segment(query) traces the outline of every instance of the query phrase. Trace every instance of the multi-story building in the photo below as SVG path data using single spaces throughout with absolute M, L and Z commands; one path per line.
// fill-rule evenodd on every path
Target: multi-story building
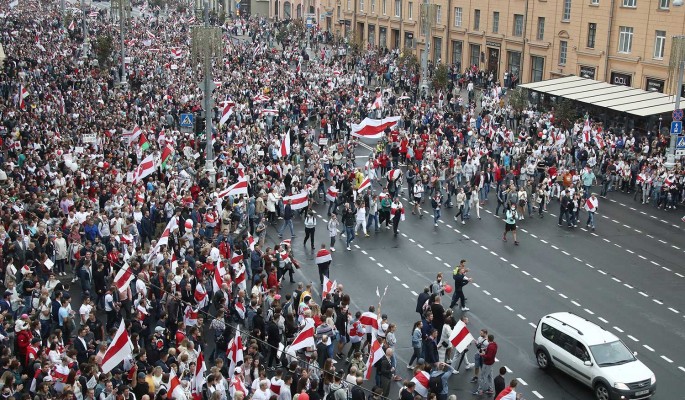
M 685 7 L 674 7 L 671 0 L 429 0 L 436 8 L 434 25 L 429 38 L 425 38 L 419 23 L 421 0 L 317 0 L 321 2 L 335 2 L 326 8 L 333 22 L 332 27 L 322 26 L 340 35 L 353 36 L 374 46 L 405 49 L 410 48 L 420 56 L 426 47 L 426 39 L 431 41 L 429 58 L 433 61 L 459 65 L 462 69 L 471 64 L 492 72 L 501 80 L 505 71 L 516 74 L 521 82 L 531 82 L 563 76 L 576 75 L 663 93 L 668 72 L 671 38 L 685 33 Z

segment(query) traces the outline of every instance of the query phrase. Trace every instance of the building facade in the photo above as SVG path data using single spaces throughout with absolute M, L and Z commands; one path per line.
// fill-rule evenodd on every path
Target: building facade
M 671 0 L 431 0 L 436 7 L 434 25 L 429 38 L 425 37 L 420 26 L 420 0 L 327 0 L 336 2 L 327 10 L 333 12 L 332 32 L 349 37 L 353 35 L 373 46 L 404 49 L 411 48 L 419 57 L 426 48 L 426 39 L 431 41 L 429 60 L 459 65 L 462 70 L 471 64 L 492 72 L 502 81 L 505 71 L 515 74 L 520 82 L 533 82 L 563 76 L 576 75 L 641 89 L 662 92 L 666 91 L 671 38 L 685 33 L 685 7 L 674 7 Z

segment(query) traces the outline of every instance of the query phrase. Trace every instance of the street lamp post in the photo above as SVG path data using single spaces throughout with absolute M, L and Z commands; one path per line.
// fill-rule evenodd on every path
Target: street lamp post
M 429 53 L 431 50 L 431 36 L 433 24 L 435 20 L 435 5 L 428 2 L 431 0 L 424 0 L 424 2 L 421 6 L 421 11 L 420 20 L 422 24 L 425 47 L 421 59 L 421 73 L 422 77 L 421 82 L 421 88 L 427 91 L 429 86 L 428 67 L 428 61 Z
M 669 67 L 669 75 L 671 87 L 675 95 L 675 99 L 674 110 L 680 110 L 681 95 L 683 84 L 683 76 L 685 73 L 685 36 L 681 35 L 672 37 L 672 46 Z M 676 158 L 675 154 L 678 135 L 671 132 L 669 146 L 666 152 L 666 161 L 664 165 L 668 170 L 674 169 L 676 162 Z M 675 73 L 678 80 L 673 79 Z
M 126 21 L 130 14 L 130 5 L 129 0 L 117 0 L 119 4 L 115 3 L 113 6 L 117 6 L 118 10 L 119 21 L 120 27 L 120 42 L 121 52 L 120 56 L 121 60 L 120 69 L 121 70 L 120 83 L 121 85 L 125 85 L 127 82 L 126 74 L 125 53 L 125 37 Z
M 204 25 L 194 27 L 192 31 L 192 59 L 195 65 L 201 64 L 203 67 L 203 82 L 205 121 L 206 155 L 205 162 L 205 171 L 209 173 L 211 186 L 215 187 L 216 172 L 214 168 L 214 161 L 212 141 L 213 132 L 212 121 L 212 92 L 215 86 L 212 77 L 212 58 L 221 56 L 222 46 L 221 28 L 215 27 L 209 27 L 209 6 L 206 1 L 204 4 Z

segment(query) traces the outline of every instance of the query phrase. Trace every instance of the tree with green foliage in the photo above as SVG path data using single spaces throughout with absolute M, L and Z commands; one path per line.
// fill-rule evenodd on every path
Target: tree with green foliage
M 417 73 L 420 65 L 419 61 L 412 48 L 408 47 L 405 47 L 400 56 L 398 60 L 398 64 L 400 68 L 405 69 L 409 72 L 413 72 Z
M 508 103 L 513 109 L 517 116 L 528 106 L 528 95 L 526 89 L 521 88 L 521 86 L 507 92 Z
M 437 91 L 438 90 L 442 90 L 446 88 L 449 82 L 449 73 L 448 69 L 446 65 L 441 63 L 436 66 L 433 74 L 432 81 L 433 89 Z
M 579 114 L 578 111 L 571 100 L 565 99 L 559 99 L 555 104 L 553 113 L 555 120 L 556 125 L 564 129 L 569 129 L 574 123 Z
M 101 34 L 97 36 L 94 45 L 94 51 L 99 64 L 100 68 L 105 68 L 110 64 L 111 60 L 111 56 L 113 52 L 114 48 L 113 38 L 108 35 Z

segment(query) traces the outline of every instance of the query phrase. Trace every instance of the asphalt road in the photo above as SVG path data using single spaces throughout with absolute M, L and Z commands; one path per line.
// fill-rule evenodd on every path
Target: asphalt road
M 685 376 L 685 348 L 676 344 L 685 337 L 685 307 L 681 299 L 685 271 L 683 229 L 679 214 L 668 213 L 631 201 L 633 197 L 611 192 L 608 199 L 601 199 L 595 233 L 580 227 L 572 230 L 557 227 L 558 205 L 553 201 L 545 218 L 527 218 L 519 223 L 519 247 L 500 241 L 504 222 L 494 216 L 492 201 L 481 210 L 482 220 L 477 220 L 473 210 L 467 225 L 453 222 L 454 209 L 443 209 L 444 215 L 437 228 L 433 226 L 432 213 L 421 219 L 411 214 L 408 199 L 402 198 L 407 214 L 397 238 L 384 229 L 368 238 L 358 237 L 349 253 L 341 243 L 333 255 L 331 278 L 343 284 L 355 302 L 353 306 L 363 311 L 371 304 L 377 303 L 376 287 L 389 287 L 382 308 L 398 326 L 400 373 L 408 376 L 402 369 L 411 353 L 410 344 L 411 325 L 419 318 L 414 311 L 417 294 L 442 270 L 449 279 L 453 267 L 463 258 L 467 259 L 474 282 L 466 287 L 471 331 L 475 332 L 482 327 L 494 334 L 499 344 L 498 366 L 506 366 L 511 372 L 509 376 L 521 379 L 526 398 L 575 399 L 592 399 L 591 391 L 567 376 L 554 371 L 547 373 L 537 368 L 532 350 L 533 331 L 540 317 L 550 312 L 571 311 L 606 328 L 621 338 L 656 375 L 658 388 L 654 399 L 665 399 L 678 392 L 680 382 Z M 293 241 L 296 258 L 305 261 L 297 279 L 318 282 L 313 253 L 302 246 L 303 232 L 302 221 L 295 221 L 298 237 Z M 450 389 L 460 396 L 471 396 L 470 373 L 463 372 L 450 381 Z M 318 210 L 317 242 L 327 242 L 325 207 L 320 205 Z M 278 239 L 272 230 L 270 240 Z M 443 299 L 443 305 L 449 305 L 449 299 Z

